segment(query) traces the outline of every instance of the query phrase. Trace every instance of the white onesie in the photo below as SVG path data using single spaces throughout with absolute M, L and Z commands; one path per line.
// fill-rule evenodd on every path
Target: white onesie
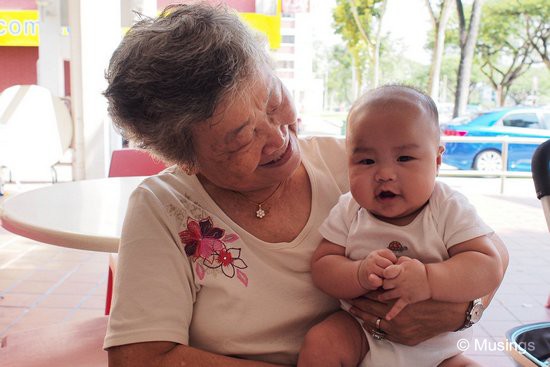
M 474 238 L 492 233 L 492 229 L 485 224 L 477 214 L 475 209 L 464 196 L 438 181 L 427 205 L 409 225 L 399 226 L 380 221 L 359 205 L 349 193 L 343 194 L 319 230 L 323 237 L 334 243 L 345 247 L 346 257 L 356 260 L 364 258 L 373 250 L 389 248 L 398 256 L 404 255 L 428 263 L 440 262 L 449 258 L 448 249 L 455 245 Z M 360 366 L 376 367 L 381 366 L 436 366 L 444 360 L 461 352 L 456 346 L 459 340 L 471 336 L 471 329 L 462 331 L 445 333 L 412 347 L 384 340 L 376 340 L 367 332 L 370 350 Z M 343 308 L 348 309 L 344 303 Z

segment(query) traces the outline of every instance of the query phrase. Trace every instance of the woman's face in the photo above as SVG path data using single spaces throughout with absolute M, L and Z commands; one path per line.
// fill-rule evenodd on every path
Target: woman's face
M 276 76 L 267 68 L 259 72 L 253 82 L 244 82 L 240 90 L 220 102 L 215 111 L 213 117 L 193 129 L 193 139 L 198 165 L 198 173 L 213 184 L 221 188 L 242 191 L 253 191 L 270 187 L 291 176 L 300 163 L 300 154 L 295 130 L 296 112 L 287 90 Z

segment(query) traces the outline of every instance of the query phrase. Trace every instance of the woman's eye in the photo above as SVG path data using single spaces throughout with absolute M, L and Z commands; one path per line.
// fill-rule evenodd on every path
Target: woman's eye
M 276 112 L 278 110 L 282 103 L 281 101 L 278 101 L 273 103 L 268 106 L 267 111 L 268 114 L 272 114 Z
M 413 160 L 414 158 L 410 156 L 401 156 L 396 159 L 400 162 L 407 162 Z
M 375 163 L 373 159 L 364 159 L 359 161 L 359 164 L 366 165 L 370 165 Z

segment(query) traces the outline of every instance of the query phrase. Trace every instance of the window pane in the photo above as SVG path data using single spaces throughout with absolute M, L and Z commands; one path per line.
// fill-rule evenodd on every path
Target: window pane
M 282 43 L 294 43 L 295 37 L 294 35 L 282 35 Z
M 534 128 L 540 128 L 539 122 L 536 113 L 518 113 L 516 114 L 511 114 L 507 116 L 503 119 L 503 125 L 511 127 Z

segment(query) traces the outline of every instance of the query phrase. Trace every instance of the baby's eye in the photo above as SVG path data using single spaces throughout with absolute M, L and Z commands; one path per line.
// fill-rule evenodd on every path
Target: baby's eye
M 359 164 L 364 165 L 371 165 L 375 163 L 373 159 L 363 159 L 359 161 Z
M 397 160 L 400 162 L 407 162 L 413 160 L 414 158 L 410 156 L 399 156 Z

